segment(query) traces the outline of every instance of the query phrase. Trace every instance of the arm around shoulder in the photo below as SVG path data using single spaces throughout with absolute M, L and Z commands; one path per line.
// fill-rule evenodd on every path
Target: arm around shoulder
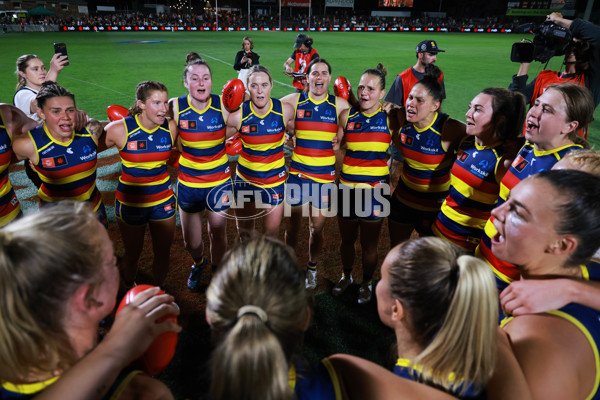
M 328 358 L 334 368 L 347 399 L 352 400 L 356 399 L 401 400 L 419 400 L 423 399 L 436 400 L 448 400 L 456 398 L 431 387 L 399 377 L 382 367 L 367 360 L 344 354 L 337 354 Z

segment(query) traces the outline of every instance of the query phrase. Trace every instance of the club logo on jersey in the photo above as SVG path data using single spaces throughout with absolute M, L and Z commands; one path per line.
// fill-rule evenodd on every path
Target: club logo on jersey
M 469 154 L 461 149 L 460 148 L 457 154 L 457 161 L 464 163 L 467 159 L 469 156 Z
M 276 193 L 272 194 L 273 201 L 274 200 L 280 200 L 282 197 L 282 193 Z
M 515 158 L 515 159 L 512 164 L 512 167 L 516 169 L 518 172 L 522 172 L 525 167 L 530 163 L 520 155 Z
M 147 142 L 145 141 L 132 141 L 127 144 L 127 149 L 130 150 L 146 150 L 147 148 Z
M 196 129 L 197 127 L 197 122 L 193 120 L 181 120 L 180 123 L 182 129 Z
M 312 110 L 298 110 L 298 118 L 306 118 L 308 119 L 312 117 Z
M 173 210 L 174 208 L 174 204 L 166 204 L 164 207 L 164 211 L 168 212 L 169 211 Z
M 348 130 L 357 130 L 361 128 L 362 127 L 362 123 L 358 122 L 359 123 L 354 123 L 350 122 L 352 123 L 348 123 Z
M 408 146 L 412 146 L 414 141 L 413 137 L 407 135 L 403 133 L 400 134 L 402 144 L 403 143 Z
M 67 165 L 67 160 L 65 156 L 61 155 L 59 156 L 48 158 L 43 158 L 42 161 L 42 165 L 47 168 L 54 168 L 62 166 Z
M 241 132 L 244 133 L 255 133 L 258 131 L 258 127 L 255 123 L 254 125 L 247 125 L 242 127 Z

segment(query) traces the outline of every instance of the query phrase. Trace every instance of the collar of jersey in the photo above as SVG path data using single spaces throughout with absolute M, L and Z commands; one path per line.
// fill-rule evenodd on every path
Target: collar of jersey
M 254 111 L 253 104 L 251 100 L 249 104 L 252 115 L 253 113 L 256 117 L 260 118 L 263 118 L 269 114 L 272 111 L 273 107 L 273 103 L 272 99 L 269 99 L 270 105 L 268 109 L 264 114 L 260 115 Z
M 203 110 L 199 110 L 194 107 L 191 101 L 190 96 L 192 95 L 188 94 L 187 99 L 189 107 L 199 114 L 202 114 L 211 107 L 212 103 L 212 97 L 210 94 L 209 97 L 208 103 L 207 105 Z
M 417 126 L 413 124 L 414 129 L 418 132 L 423 132 L 430 129 L 437 120 L 438 118 L 438 112 L 436 111 L 433 119 L 431 123 L 427 126 L 426 127 L 421 129 L 417 127 Z
M 43 123 L 43 128 L 45 132 L 53 143 L 54 143 L 61 146 L 66 147 L 70 146 L 74 138 L 75 134 L 74 129 L 71 134 L 71 139 L 67 142 L 61 142 L 55 139 L 49 131 L 47 127 L 46 123 Z
M 149 130 L 143 127 L 138 118 L 139 114 L 136 114 L 135 117 L 139 130 L 141 130 L 149 134 L 153 134 L 154 133 L 161 127 L 160 125 L 155 128 L 156 129 L 150 130 Z

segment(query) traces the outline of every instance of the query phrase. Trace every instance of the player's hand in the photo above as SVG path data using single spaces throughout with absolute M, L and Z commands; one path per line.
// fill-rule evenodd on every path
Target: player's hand
M 549 279 L 547 280 L 521 280 L 512 282 L 508 287 L 501 292 L 500 297 L 501 306 L 505 314 L 516 316 L 526 314 L 539 313 L 558 309 L 571 302 L 568 296 L 566 288 L 569 280 L 561 279 Z
M 166 315 L 179 315 L 179 310 L 173 304 L 174 298 L 168 294 L 156 295 L 160 290 L 157 286 L 140 293 L 118 313 L 112 327 L 100 345 L 107 348 L 126 365 L 141 356 L 155 339 L 160 335 L 167 332 L 180 332 L 182 328 L 174 322 L 166 320 L 160 323 L 155 322 Z

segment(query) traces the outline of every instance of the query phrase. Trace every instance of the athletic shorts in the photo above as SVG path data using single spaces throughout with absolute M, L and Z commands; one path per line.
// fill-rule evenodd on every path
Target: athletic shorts
M 235 193 L 236 207 L 240 207 L 242 203 L 260 203 L 264 205 L 276 206 L 282 203 L 284 199 L 285 183 L 269 188 L 261 187 L 243 180 L 241 177 L 237 176 L 233 184 Z
M 185 185 L 178 181 L 175 190 L 175 194 L 178 207 L 185 212 L 191 214 L 202 212 L 206 209 L 213 212 L 219 212 L 227 210 L 231 205 L 234 197 L 232 181 L 229 179 L 220 185 L 202 188 L 190 187 Z
M 389 219 L 395 222 L 409 225 L 413 225 L 415 230 L 422 236 L 429 236 L 433 235 L 432 228 L 431 230 L 432 224 L 436 221 L 437 215 L 439 211 L 435 211 L 429 212 L 416 209 L 406 205 L 399 200 L 395 194 L 392 194 L 390 201 L 391 210 L 390 211 Z
M 376 221 L 388 215 L 390 208 L 389 199 L 389 195 L 383 195 L 383 187 L 365 188 L 353 188 L 340 183 L 339 182 L 337 194 L 337 215 L 342 218 L 352 220 L 359 219 L 372 221 Z
M 172 194 L 168 199 L 157 205 L 146 207 L 134 207 L 123 204 L 115 199 L 115 215 L 117 219 L 127 224 L 127 225 L 138 226 L 144 225 L 152 221 L 161 221 L 169 219 L 175 215 L 176 205 L 175 197 Z
M 334 182 L 326 183 L 315 182 L 314 180 L 300 177 L 294 174 L 289 174 L 287 180 L 285 188 L 285 203 L 293 207 L 301 206 L 308 203 L 314 208 L 321 210 L 329 209 L 331 205 L 332 196 L 337 187 Z

